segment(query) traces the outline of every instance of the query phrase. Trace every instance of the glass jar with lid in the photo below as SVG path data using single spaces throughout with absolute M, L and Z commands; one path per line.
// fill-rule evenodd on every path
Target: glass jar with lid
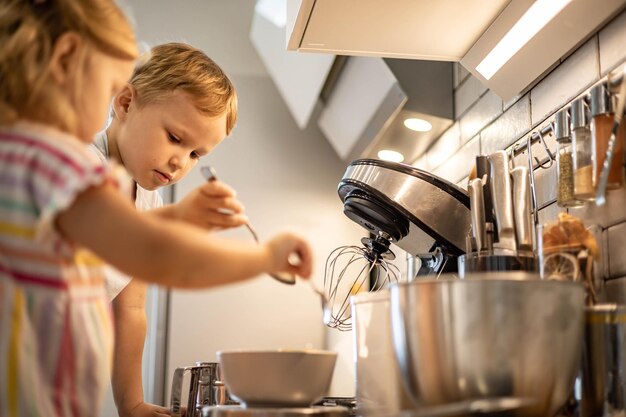
M 574 171 L 574 190 L 575 198 L 580 201 L 590 201 L 595 200 L 596 190 L 593 178 L 594 177 L 593 162 L 594 146 L 589 125 L 588 108 L 585 98 L 581 97 L 573 102 L 570 107 L 571 125 L 571 131 L 574 161 L 573 167 Z
M 557 152 L 556 156 L 557 170 L 557 205 L 561 207 L 571 207 L 580 206 L 582 203 L 575 198 L 574 187 L 573 151 L 572 140 L 570 134 L 569 114 L 568 109 L 562 109 L 556 113 L 554 125 L 555 136 L 557 143 Z
M 613 127 L 614 117 L 614 111 L 612 103 L 611 96 L 606 83 L 601 83 L 592 88 L 590 95 L 592 121 L 591 128 L 594 147 L 593 169 L 594 173 L 593 178 L 594 186 L 597 187 L 603 168 L 609 141 Z M 624 139 L 623 129 L 619 130 L 615 143 L 608 176 L 607 189 L 615 189 L 620 187 L 624 184 L 623 169 L 623 145 Z

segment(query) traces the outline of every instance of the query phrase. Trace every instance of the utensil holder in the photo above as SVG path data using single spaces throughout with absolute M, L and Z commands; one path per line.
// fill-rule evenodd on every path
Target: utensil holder
M 464 278 L 468 274 L 478 272 L 515 271 L 539 272 L 539 265 L 536 256 L 532 253 L 503 254 L 491 253 L 479 253 L 473 252 L 458 257 L 458 273 L 460 278 Z
M 626 306 L 613 304 L 599 304 L 585 309 L 585 322 L 583 352 L 582 377 L 581 417 L 608 417 L 626 414 Z

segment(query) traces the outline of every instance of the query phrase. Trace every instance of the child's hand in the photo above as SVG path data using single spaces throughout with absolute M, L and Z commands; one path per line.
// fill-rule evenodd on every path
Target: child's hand
M 269 240 L 266 244 L 273 259 L 274 269 L 268 272 L 272 273 L 287 272 L 305 278 L 310 278 L 312 271 L 312 265 L 313 257 L 311 248 L 306 240 L 296 235 L 289 233 L 282 233 Z
M 244 208 L 241 202 L 237 200 L 235 191 L 229 186 L 217 180 L 204 183 L 182 199 L 176 206 L 177 217 L 182 220 L 209 230 L 219 230 L 241 226 L 248 221 L 247 217 L 243 214 Z

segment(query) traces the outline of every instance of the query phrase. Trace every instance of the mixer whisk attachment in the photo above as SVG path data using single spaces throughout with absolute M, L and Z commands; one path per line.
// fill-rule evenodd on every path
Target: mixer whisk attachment
M 386 287 L 392 282 L 397 282 L 400 277 L 400 269 L 390 261 L 396 259 L 394 254 L 389 248 L 390 240 L 383 236 L 377 236 L 373 238 L 366 238 L 360 239 L 364 246 L 345 246 L 339 247 L 332 251 L 327 258 L 324 277 L 324 289 L 328 297 L 332 313 L 330 322 L 327 326 L 343 331 L 351 330 L 351 309 L 349 297 L 363 291 L 369 291 L 382 289 Z

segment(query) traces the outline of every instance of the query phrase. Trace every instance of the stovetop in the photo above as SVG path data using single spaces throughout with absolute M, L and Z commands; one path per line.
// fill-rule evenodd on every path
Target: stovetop
M 287 407 L 267 408 L 245 408 L 241 406 L 208 406 L 202 408 L 202 417 L 350 417 L 350 411 L 347 407 L 339 406 L 318 406 L 291 408 Z

